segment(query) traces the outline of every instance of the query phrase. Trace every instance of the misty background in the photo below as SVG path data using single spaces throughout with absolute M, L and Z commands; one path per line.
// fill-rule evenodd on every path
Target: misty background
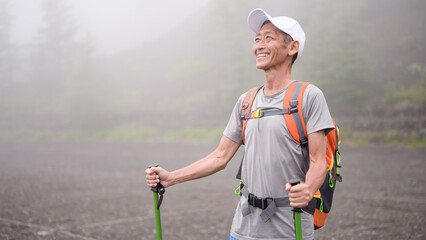
M 304 55 L 295 62 L 292 75 L 296 80 L 312 82 L 323 90 L 333 117 L 342 130 L 342 139 L 356 143 L 374 142 L 402 142 L 412 145 L 425 144 L 426 122 L 426 2 L 421 0 L 332 1 L 325 3 L 319 0 L 299 1 L 196 0 L 174 1 L 53 0 L 0 0 L 0 141 L 33 140 L 140 140 L 219 139 L 235 103 L 240 95 L 252 87 L 263 84 L 264 78 L 263 72 L 256 69 L 252 48 L 254 34 L 247 25 L 247 15 L 254 8 L 261 7 L 272 16 L 287 15 L 299 21 L 307 35 Z

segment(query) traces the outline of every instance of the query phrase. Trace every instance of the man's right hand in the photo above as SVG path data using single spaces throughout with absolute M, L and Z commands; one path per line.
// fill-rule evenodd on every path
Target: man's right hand
M 152 168 L 147 168 L 145 172 L 146 172 L 146 182 L 148 187 L 152 188 L 157 186 L 157 183 L 160 183 L 166 188 L 170 186 L 171 186 L 170 180 L 169 177 L 170 173 L 160 167 L 150 167 Z

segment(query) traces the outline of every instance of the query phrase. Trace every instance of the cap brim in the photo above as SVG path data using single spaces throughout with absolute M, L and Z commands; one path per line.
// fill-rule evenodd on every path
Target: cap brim
M 260 30 L 264 22 L 268 20 L 271 21 L 272 19 L 272 17 L 268 15 L 265 11 L 259 8 L 256 8 L 249 13 L 248 20 L 248 24 L 251 29 L 256 33 L 258 33 Z

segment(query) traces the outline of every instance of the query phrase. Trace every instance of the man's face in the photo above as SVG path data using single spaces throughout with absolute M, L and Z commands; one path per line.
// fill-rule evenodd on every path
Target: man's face
M 256 36 L 254 45 L 253 46 L 253 50 L 256 57 L 256 68 L 264 70 L 268 70 L 283 64 L 286 59 L 288 55 L 288 50 L 284 43 L 284 36 L 279 29 L 269 22 L 264 25 L 260 30 Z

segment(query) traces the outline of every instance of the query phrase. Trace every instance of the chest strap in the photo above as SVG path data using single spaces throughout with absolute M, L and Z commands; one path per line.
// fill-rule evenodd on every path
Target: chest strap
M 290 207 L 290 202 L 288 197 L 278 198 L 259 198 L 252 194 L 248 192 L 247 188 L 248 187 L 244 186 L 241 189 L 241 194 L 248 200 L 243 203 L 242 208 L 242 212 L 243 216 L 247 216 L 251 213 L 250 206 L 256 207 L 261 209 L 263 210 L 260 216 L 263 222 L 267 222 L 275 213 L 276 212 L 278 207 Z
M 241 120 L 254 119 L 259 118 L 276 115 L 290 114 L 294 113 L 298 111 L 297 107 L 293 107 L 295 108 L 279 109 L 267 110 L 263 111 L 259 109 L 250 113 L 241 115 Z

